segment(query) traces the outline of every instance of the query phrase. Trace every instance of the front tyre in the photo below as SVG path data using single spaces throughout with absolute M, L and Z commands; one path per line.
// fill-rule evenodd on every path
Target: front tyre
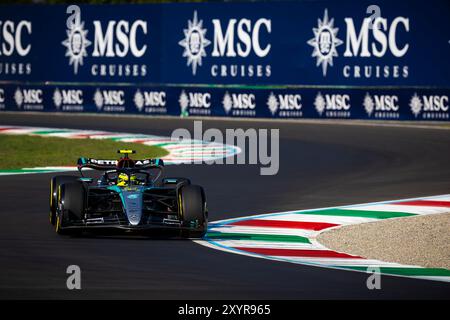
M 55 225 L 56 221 L 56 214 L 58 202 L 58 192 L 59 186 L 65 183 L 69 182 L 73 182 L 77 180 L 78 178 L 77 176 L 63 175 L 59 175 L 54 177 L 53 177 L 50 182 L 50 203 L 49 220 L 52 225 Z
M 86 192 L 84 185 L 79 182 L 69 182 L 59 186 L 57 194 L 58 196 L 58 206 L 56 214 L 55 229 L 56 233 L 61 234 L 75 234 L 79 230 L 75 229 L 65 228 L 71 225 L 72 221 L 81 219 L 84 215 Z
M 205 193 L 202 187 L 195 185 L 185 185 L 178 191 L 179 212 L 179 216 L 182 222 L 183 226 L 189 228 L 182 231 L 182 236 L 190 238 L 200 238 L 204 236 L 207 230 L 207 226 L 208 222 L 207 218 Z

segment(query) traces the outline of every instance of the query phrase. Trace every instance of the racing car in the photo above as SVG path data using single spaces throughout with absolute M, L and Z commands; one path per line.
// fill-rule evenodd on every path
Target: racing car
M 58 234 L 79 234 L 87 230 L 103 230 L 110 229 L 127 231 L 125 232 L 160 230 L 173 231 L 181 237 L 194 238 L 202 237 L 207 230 L 208 218 L 208 213 L 204 189 L 200 186 L 191 184 L 190 180 L 186 178 L 162 178 L 164 164 L 161 159 L 152 159 L 134 160 L 130 158 L 130 154 L 134 154 L 135 150 L 117 150 L 122 155 L 119 160 L 105 160 L 82 157 L 78 159 L 77 168 L 81 176 L 59 175 L 52 177 L 50 184 L 50 221 Z M 85 177 L 82 170 L 87 168 L 101 171 L 98 178 Z

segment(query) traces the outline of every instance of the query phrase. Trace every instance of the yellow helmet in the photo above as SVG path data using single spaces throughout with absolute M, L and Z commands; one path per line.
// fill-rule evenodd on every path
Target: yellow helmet
M 128 182 L 129 178 L 127 174 L 123 173 L 119 173 L 117 182 L 117 186 L 127 186 L 128 184 Z
M 129 182 L 133 183 L 136 181 L 136 177 L 133 173 L 130 177 L 125 173 L 119 173 L 118 178 L 117 186 L 127 186 Z

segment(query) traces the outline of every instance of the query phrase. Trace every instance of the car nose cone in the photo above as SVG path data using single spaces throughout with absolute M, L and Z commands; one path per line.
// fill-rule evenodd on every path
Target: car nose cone
M 129 222 L 131 225 L 135 226 L 139 224 L 141 220 L 142 214 L 142 193 L 140 192 L 134 192 L 124 191 L 123 194 L 125 211 Z

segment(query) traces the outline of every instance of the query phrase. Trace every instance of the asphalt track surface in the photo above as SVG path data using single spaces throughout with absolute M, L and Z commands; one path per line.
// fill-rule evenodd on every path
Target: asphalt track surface
M 450 299 L 450 287 L 448 283 L 387 276 L 382 276 L 381 290 L 368 290 L 366 286 L 368 274 L 306 266 L 255 258 L 218 251 L 184 240 L 102 237 L 74 238 L 57 236 L 48 222 L 48 193 L 50 174 L 0 176 L 0 299 L 26 298 L 39 299 L 51 298 L 188 299 L 386 299 Z M 193 165 L 167 166 L 167 176 L 188 176 L 195 183 L 204 186 L 207 192 L 211 220 L 288 210 L 303 209 L 370 202 L 450 193 L 450 130 L 443 130 L 305 123 L 212 121 L 204 120 L 204 128 L 280 128 L 280 172 L 274 176 L 260 176 L 258 165 Z M 0 125 L 20 125 L 103 130 L 168 135 L 176 128 L 193 128 L 192 119 L 164 119 L 104 117 L 0 114 Z M 79 265 L 82 271 L 82 290 L 66 290 L 66 267 L 73 264 Z

